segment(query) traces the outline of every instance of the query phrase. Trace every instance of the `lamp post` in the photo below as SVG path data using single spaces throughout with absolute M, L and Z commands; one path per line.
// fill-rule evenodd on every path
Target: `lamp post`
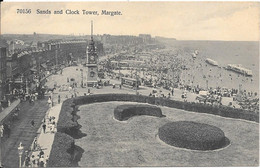
M 26 94 L 28 94 L 28 82 L 27 77 L 25 82 L 26 88 Z
M 19 167 L 22 167 L 22 158 L 21 160 L 22 156 L 24 147 L 23 146 L 21 141 L 18 147 L 19 161 Z
M 0 127 L 0 168 L 4 167 L 2 165 L 2 140 L 4 128 L 2 124 Z
M 84 87 L 83 74 L 83 69 L 80 69 L 81 73 L 81 87 L 83 88 Z
M 138 89 L 138 85 L 137 87 L 138 83 L 137 70 L 136 68 L 136 82 L 135 86 L 137 86 L 135 88 L 136 92 L 136 96 L 138 94 L 137 89 Z

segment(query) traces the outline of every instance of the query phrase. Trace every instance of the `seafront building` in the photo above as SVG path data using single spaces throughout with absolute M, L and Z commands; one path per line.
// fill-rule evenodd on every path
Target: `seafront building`
M 6 42 L 7 41 L 1 40 L 0 41 L 0 99 L 1 101 L 4 97 L 6 92 L 7 82 L 6 67 L 7 51 L 7 46 L 8 46 Z

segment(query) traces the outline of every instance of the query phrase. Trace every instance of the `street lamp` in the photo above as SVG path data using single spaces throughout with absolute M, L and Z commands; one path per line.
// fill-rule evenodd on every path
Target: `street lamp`
M 22 167 L 22 160 L 21 160 L 23 152 L 24 147 L 23 146 L 21 141 L 18 147 L 19 161 L 19 167 Z
M 3 136 L 4 128 L 2 124 L 0 127 L 0 168 L 4 167 L 2 165 L 2 141 L 1 141 Z
M 82 78 L 81 84 L 82 89 L 84 87 L 83 74 L 83 69 L 80 69 L 81 73 L 81 80 Z

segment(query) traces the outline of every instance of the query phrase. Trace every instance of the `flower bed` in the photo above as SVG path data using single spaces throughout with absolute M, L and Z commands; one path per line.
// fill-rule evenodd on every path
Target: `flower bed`
M 181 121 L 177 122 L 174 122 L 168 123 L 163 126 L 159 128 L 159 138 L 166 143 L 172 146 L 196 150 L 212 150 L 221 148 L 227 145 L 228 141 L 223 131 L 217 127 L 206 124 L 199 123 L 187 121 Z
M 134 116 L 145 115 L 160 117 L 163 117 L 162 112 L 160 108 L 155 106 L 139 104 L 124 104 L 126 105 L 121 105 L 116 107 L 114 110 L 114 115 L 115 119 L 119 120 L 120 121 L 128 120 L 130 118 Z

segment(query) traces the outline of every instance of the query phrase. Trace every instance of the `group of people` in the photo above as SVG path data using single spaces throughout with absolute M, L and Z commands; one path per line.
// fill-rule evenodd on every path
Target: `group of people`
M 47 154 L 45 157 L 43 149 L 41 147 L 38 143 L 38 141 L 37 137 L 35 137 L 31 146 L 31 152 L 30 157 L 28 151 L 25 156 L 25 166 L 28 167 L 46 167 L 47 163 L 49 158 Z M 46 118 L 44 118 L 42 125 L 42 130 L 44 134 L 48 132 L 53 133 L 55 133 L 57 124 L 56 119 L 54 116 L 49 116 Z M 34 126 L 34 121 L 32 121 L 31 125 Z
M 47 119 L 47 123 L 45 118 L 42 125 L 43 132 L 46 133 L 47 132 L 47 128 L 49 128 L 50 133 L 55 133 L 57 125 L 57 124 L 56 120 L 54 116 L 49 116 Z
M 32 149 L 31 149 L 32 151 L 31 156 L 30 156 L 28 151 L 25 152 L 25 167 L 46 167 L 47 163 L 48 163 L 49 157 L 47 154 L 45 157 L 45 154 L 43 150 L 37 143 L 37 136 L 34 140 L 34 141 L 32 145 Z

